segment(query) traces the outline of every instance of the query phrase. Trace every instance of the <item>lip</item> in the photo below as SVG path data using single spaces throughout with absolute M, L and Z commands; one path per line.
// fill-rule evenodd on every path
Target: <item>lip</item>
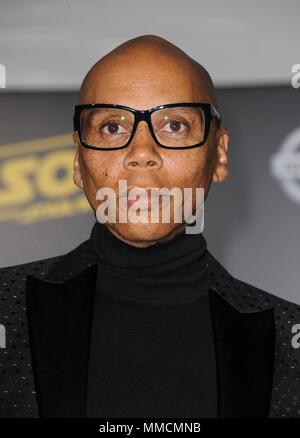
M 150 208 L 152 204 L 153 205 L 159 204 L 160 200 L 164 201 L 164 198 L 168 198 L 168 195 L 161 193 L 159 193 L 159 188 L 150 188 L 136 187 L 132 187 L 118 197 L 122 199 L 127 199 L 127 203 L 128 207 L 139 201 L 141 202 L 141 209 Z M 147 194 L 137 194 L 135 199 L 128 199 L 129 192 L 135 189 L 142 189 L 147 192 L 145 193 Z

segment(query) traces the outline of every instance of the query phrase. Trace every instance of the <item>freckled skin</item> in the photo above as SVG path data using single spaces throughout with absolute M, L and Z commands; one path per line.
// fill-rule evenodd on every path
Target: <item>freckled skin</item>
M 82 187 L 93 210 L 97 209 L 100 203 L 96 199 L 96 191 L 102 187 L 111 187 L 118 193 L 119 179 L 126 179 L 128 187 L 182 188 L 189 187 L 202 187 L 206 198 L 212 181 L 221 183 L 227 176 L 228 172 L 227 168 L 228 160 L 227 154 L 229 137 L 228 132 L 225 128 L 218 128 L 212 121 L 208 139 L 204 145 L 199 148 L 183 150 L 169 150 L 161 148 L 155 143 L 145 122 L 140 122 L 134 138 L 130 145 L 125 149 L 113 151 L 96 151 L 81 147 L 77 132 L 72 135 L 77 146 L 74 162 L 74 181 L 77 186 Z M 178 48 L 162 38 L 150 34 L 126 42 L 99 60 L 86 75 L 80 89 L 80 103 L 109 103 L 122 104 L 138 109 L 147 109 L 161 104 L 181 102 L 201 102 L 212 103 L 218 108 L 212 82 L 206 70 Z M 125 242 L 134 246 L 143 247 L 169 240 L 183 230 L 184 224 L 174 222 L 171 214 L 171 223 L 106 223 L 112 233 Z M 192 203 L 195 209 L 195 198 Z

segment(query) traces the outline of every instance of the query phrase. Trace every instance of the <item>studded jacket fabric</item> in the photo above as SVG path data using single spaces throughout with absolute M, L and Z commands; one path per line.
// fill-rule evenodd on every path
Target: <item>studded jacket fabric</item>
M 89 239 L 71 251 L 60 256 L 0 269 L 0 417 L 86 417 L 86 394 L 90 327 L 93 304 L 93 296 L 97 272 L 97 263 Z M 209 275 L 210 302 L 212 311 L 217 368 L 218 400 L 218 418 L 269 417 L 300 417 L 300 306 L 264 291 L 235 278 L 216 260 L 210 252 L 206 251 L 206 264 Z

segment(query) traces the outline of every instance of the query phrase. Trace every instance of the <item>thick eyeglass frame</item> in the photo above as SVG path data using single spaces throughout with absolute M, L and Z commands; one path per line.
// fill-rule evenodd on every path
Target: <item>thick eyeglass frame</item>
M 73 108 L 73 119 L 74 131 L 78 133 L 81 144 L 86 148 L 96 150 L 107 150 L 105 151 L 125 149 L 129 145 L 133 138 L 137 129 L 138 123 L 141 121 L 146 121 L 148 125 L 151 134 L 156 143 L 161 147 L 167 149 L 189 149 L 202 146 L 206 142 L 209 132 L 211 119 L 212 120 L 216 119 L 217 128 L 221 126 L 221 116 L 217 109 L 212 104 L 206 103 L 188 103 L 184 102 L 182 103 L 173 103 L 156 106 L 146 110 L 138 110 L 127 106 L 115 104 L 106 104 L 96 103 L 75 105 Z M 130 137 L 125 145 L 118 147 L 103 148 L 89 145 L 82 140 L 81 129 L 80 123 L 82 111 L 86 109 L 93 109 L 95 108 L 117 108 L 129 111 L 134 115 L 134 122 Z M 184 146 L 174 147 L 162 145 L 157 138 L 152 127 L 151 116 L 156 111 L 167 108 L 178 107 L 199 107 L 203 110 L 205 119 L 205 128 L 203 138 L 199 143 L 189 146 Z

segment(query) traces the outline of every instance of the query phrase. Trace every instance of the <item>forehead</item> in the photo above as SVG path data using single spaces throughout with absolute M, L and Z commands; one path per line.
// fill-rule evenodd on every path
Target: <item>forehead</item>
M 124 57 L 116 60 L 114 59 L 107 62 L 101 63 L 92 70 L 87 77 L 81 95 L 80 103 L 111 103 L 122 104 L 134 107 L 137 109 L 144 109 L 164 103 L 208 101 L 208 94 L 204 82 L 196 69 L 187 63 L 181 62 L 173 58 L 163 58 L 157 57 L 157 59 L 142 58 L 130 61 Z

